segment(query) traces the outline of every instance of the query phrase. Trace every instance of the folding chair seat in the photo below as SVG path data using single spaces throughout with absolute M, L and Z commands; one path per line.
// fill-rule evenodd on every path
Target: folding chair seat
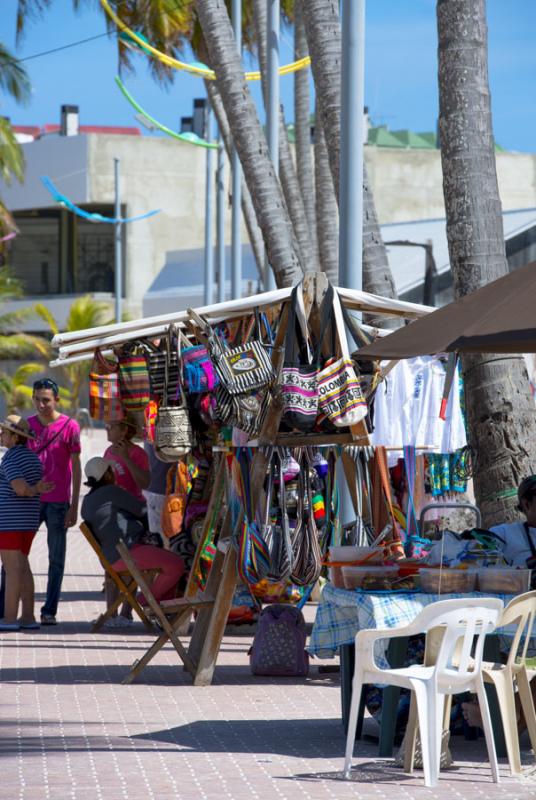
M 117 597 L 106 611 L 100 615 L 92 625 L 91 632 L 96 632 L 100 630 L 108 619 L 112 617 L 123 603 L 127 602 L 140 618 L 147 629 L 153 632 L 154 626 L 142 606 L 138 602 L 135 596 L 139 585 L 137 581 L 129 570 L 115 570 L 112 565 L 105 557 L 101 547 L 87 523 L 82 522 L 80 526 L 81 531 L 96 554 L 106 574 L 113 582 L 117 588 L 119 593 Z M 161 570 L 155 569 L 141 570 L 140 574 L 145 582 L 151 583 Z

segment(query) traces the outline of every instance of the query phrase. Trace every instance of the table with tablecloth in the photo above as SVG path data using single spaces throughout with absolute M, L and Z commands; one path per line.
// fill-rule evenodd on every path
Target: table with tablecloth
M 341 697 L 343 722 L 346 728 L 351 697 L 351 680 L 353 672 L 353 648 L 355 637 L 359 630 L 403 627 L 413 622 L 423 608 L 439 600 L 474 597 L 492 596 L 501 598 L 506 606 L 514 595 L 473 593 L 431 594 L 418 591 L 390 592 L 374 592 L 339 589 L 328 583 L 323 588 L 307 650 L 310 654 L 325 658 L 333 657 L 340 651 L 341 663 Z M 407 640 L 378 641 L 375 652 L 377 663 L 381 666 L 399 666 L 407 645 Z M 394 725 L 382 725 L 380 736 L 380 755 L 391 755 L 394 736 Z M 394 718 L 399 692 L 396 687 L 389 687 L 384 694 L 382 717 L 387 718 L 386 710 L 390 709 L 390 716 Z

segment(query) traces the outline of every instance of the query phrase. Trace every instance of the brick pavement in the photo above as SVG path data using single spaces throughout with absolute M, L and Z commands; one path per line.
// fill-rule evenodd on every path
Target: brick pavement
M 249 673 L 247 652 L 252 636 L 235 633 L 226 637 L 212 687 L 193 688 L 173 649 L 166 647 L 131 687 L 119 683 L 133 660 L 144 652 L 151 640 L 140 623 L 127 631 L 114 630 L 91 636 L 87 622 L 96 616 L 102 604 L 100 567 L 80 534 L 74 529 L 69 535 L 68 562 L 58 626 L 30 633 L 0 634 L 1 695 L 0 740 L 2 800 L 34 800 L 64 798 L 76 800 L 145 800 L 175 798 L 182 800 L 269 798 L 317 799 L 463 798 L 497 800 L 507 795 L 510 800 L 536 799 L 536 768 L 524 739 L 525 777 L 519 781 L 511 779 L 503 763 L 501 785 L 492 785 L 483 742 L 466 742 L 456 736 L 453 746 L 456 768 L 443 773 L 438 789 L 424 789 L 420 770 L 412 778 L 376 756 L 377 746 L 370 742 L 358 742 L 352 783 L 340 780 L 345 739 L 340 722 L 338 675 L 320 673 L 315 660 L 309 679 L 254 679 Z M 30 557 L 36 577 L 39 607 L 45 580 L 45 535 L 39 533 Z

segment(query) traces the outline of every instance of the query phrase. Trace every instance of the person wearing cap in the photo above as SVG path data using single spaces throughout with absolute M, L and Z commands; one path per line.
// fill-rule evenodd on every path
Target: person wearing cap
M 146 504 L 116 484 L 114 463 L 102 457 L 93 457 L 86 463 L 85 472 L 90 490 L 82 502 L 81 513 L 84 520 L 101 546 L 104 555 L 116 570 L 123 570 L 127 568 L 120 558 L 116 546 L 119 540 L 125 541 L 134 560 L 141 569 L 151 569 L 156 568 L 160 570 L 151 587 L 156 600 L 167 599 L 175 596 L 178 582 L 185 570 L 184 562 L 181 557 L 174 553 L 142 542 L 147 532 Z
M 53 484 L 54 489 L 41 495 L 40 520 L 46 524 L 49 562 L 46 598 L 41 610 L 41 625 L 55 625 L 65 566 L 67 535 L 67 530 L 77 523 L 81 478 L 80 447 L 80 430 L 77 422 L 59 411 L 59 387 L 52 378 L 43 378 L 34 382 L 32 398 L 37 414 L 28 418 L 28 422 L 35 438 L 28 444 L 42 463 L 45 479 Z
M 0 624 L 0 631 L 39 628 L 34 616 L 34 583 L 28 559 L 32 541 L 40 523 L 40 495 L 54 489 L 53 484 L 42 480 L 43 468 L 39 459 L 27 446 L 32 437 L 28 421 L 14 414 L 9 416 L 0 424 L 1 434 L 1 445 L 7 449 L 0 465 L 0 557 L 6 573 L 4 616 Z M 19 604 L 23 607 L 21 621 L 17 620 Z
M 518 509 L 526 516 L 526 521 L 519 521 L 501 524 L 489 529 L 503 539 L 505 543 L 502 549 L 502 554 L 506 561 L 513 566 L 528 566 L 532 569 L 536 568 L 536 475 L 531 475 L 523 480 L 520 484 L 517 491 L 518 503 Z
M 116 484 L 130 493 L 139 500 L 143 501 L 142 489 L 147 489 L 150 483 L 149 459 L 143 448 L 131 441 L 138 434 L 138 426 L 135 419 L 127 415 L 123 420 L 110 422 L 106 427 L 108 438 L 110 445 L 104 453 L 104 458 L 112 462 L 116 478 Z

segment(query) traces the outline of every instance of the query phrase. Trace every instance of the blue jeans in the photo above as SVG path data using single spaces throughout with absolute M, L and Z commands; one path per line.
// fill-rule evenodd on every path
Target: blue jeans
M 66 538 L 67 530 L 65 526 L 65 517 L 69 507 L 69 503 L 53 502 L 42 502 L 40 508 L 40 522 L 45 522 L 47 529 L 47 540 L 49 556 L 49 562 L 46 600 L 41 610 L 41 614 L 56 616 L 60 596 L 65 564 L 66 550 Z

